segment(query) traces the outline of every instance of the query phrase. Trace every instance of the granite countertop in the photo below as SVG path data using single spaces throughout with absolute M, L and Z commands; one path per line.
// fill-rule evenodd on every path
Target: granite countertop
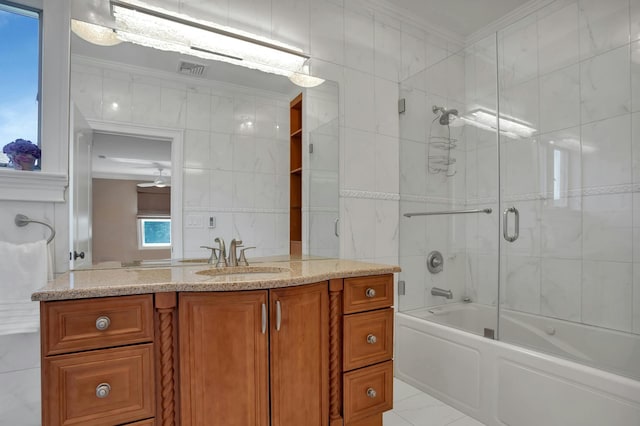
M 68 272 L 60 276 L 32 294 L 32 301 L 47 301 L 153 293 L 161 292 L 228 291 L 278 288 L 311 283 L 332 279 L 393 273 L 400 272 L 399 266 L 368 263 L 349 260 L 318 258 L 305 258 L 297 260 L 258 260 L 246 269 L 242 267 L 226 269 L 233 274 L 206 275 L 206 273 L 219 274 L 221 270 L 207 264 L 196 264 L 185 262 L 178 265 L 173 261 L 167 266 L 157 266 L 116 268 L 112 265 Z

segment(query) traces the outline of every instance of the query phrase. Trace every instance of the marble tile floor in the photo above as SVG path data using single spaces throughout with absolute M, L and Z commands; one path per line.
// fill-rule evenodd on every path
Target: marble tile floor
M 480 422 L 445 404 L 437 399 L 402 381 L 394 378 L 394 409 L 383 414 L 383 426 L 484 426 Z

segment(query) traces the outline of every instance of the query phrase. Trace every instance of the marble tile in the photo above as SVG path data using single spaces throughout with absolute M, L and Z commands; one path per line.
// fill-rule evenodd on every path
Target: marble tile
M 400 201 L 400 239 L 401 243 L 400 250 L 400 256 L 421 255 L 426 257 L 426 220 L 414 220 L 418 218 L 408 218 L 403 216 L 405 213 L 426 211 L 427 208 L 426 203 Z
M 279 151 L 278 148 L 278 142 L 274 139 L 257 138 L 255 142 L 255 161 L 253 170 L 262 173 L 274 174 L 278 173 L 283 174 L 287 172 L 287 168 L 278 169 L 278 164 L 282 165 L 278 158 Z
M 28 333 L 4 335 L 0 335 L 0 373 L 4 373 L 14 371 L 40 367 L 40 332 Z
M 410 29 L 408 25 L 403 25 L 401 32 L 401 71 L 400 75 L 402 80 L 419 72 L 425 69 L 426 65 L 426 52 L 424 34 L 415 34 L 420 32 L 419 31 Z
M 402 139 L 400 146 L 400 191 L 402 194 L 421 195 L 426 195 L 427 191 L 425 176 L 427 172 L 426 167 L 426 148 L 425 144 Z
M 633 175 L 632 179 L 633 183 L 640 183 L 640 112 L 631 115 L 631 129 L 632 161 Z
M 375 226 L 376 221 L 375 212 L 375 200 L 363 199 L 344 199 L 344 220 L 344 231 L 345 247 L 345 257 L 352 259 L 358 259 L 373 258 L 375 255 L 375 235 L 371 231 Z
M 161 92 L 160 119 L 163 126 L 179 128 L 186 128 L 187 98 L 186 91 L 177 89 L 162 87 Z
M 584 323 L 625 331 L 630 331 L 632 327 L 632 303 L 633 263 L 584 261 L 583 265 L 582 286 L 583 290 L 582 305 L 582 319 Z
M 542 170 L 542 191 L 547 191 L 549 204 L 558 207 L 565 207 L 569 202 L 567 198 L 568 191 L 582 189 L 582 183 L 581 130 L 579 126 L 543 134 L 538 137 L 540 148 L 540 154 Z M 586 151 L 593 149 L 587 146 Z
M 585 260 L 601 261 L 632 262 L 632 194 L 614 194 L 612 195 L 596 195 L 583 197 L 583 256 Z
M 210 121 L 211 131 L 229 133 L 233 133 L 234 129 L 234 102 L 232 98 L 223 96 L 213 95 L 211 97 L 211 114 Z
M 447 40 L 437 34 L 425 33 L 426 55 L 426 66 L 431 66 L 445 59 L 450 53 L 448 44 Z
M 253 208 L 255 205 L 256 188 L 255 187 L 255 174 L 251 172 L 237 172 L 233 171 L 233 207 L 238 208 Z
M 580 66 L 581 120 L 583 124 L 631 112 L 630 61 L 629 45 L 621 47 L 583 61 Z
M 132 112 L 131 117 L 133 122 L 140 124 L 161 125 L 161 92 L 157 86 L 144 83 L 144 79 L 137 79 L 140 81 L 134 81 L 132 85 Z
M 541 314 L 550 317 L 579 322 L 581 319 L 581 296 L 582 274 L 582 260 L 552 259 L 542 259 L 541 268 Z
M 262 138 L 275 139 L 277 138 L 277 131 L 279 130 L 277 120 L 277 108 L 274 103 L 270 103 L 266 102 L 256 102 L 255 113 L 255 135 Z
M 209 131 L 210 129 L 211 107 L 211 96 L 206 93 L 195 92 L 191 90 L 187 92 L 187 105 L 186 126 L 190 129 Z
M 251 96 L 243 96 L 234 96 L 233 103 L 233 111 L 234 133 L 240 135 L 251 136 L 255 135 L 256 107 L 255 98 Z
M 580 80 L 579 67 L 577 64 L 550 73 L 540 78 L 540 105 L 545 106 L 540 109 L 540 131 L 543 133 L 576 126 L 580 125 Z
M 399 236 L 399 218 L 398 205 L 396 201 L 375 200 L 375 258 L 396 256 L 398 252 Z
M 231 135 L 226 133 L 218 133 L 212 132 L 210 135 L 210 152 L 209 167 L 213 169 L 232 171 L 233 167 L 233 158 L 234 146 Z
M 251 172 L 255 170 L 257 162 L 256 147 L 257 143 L 255 138 L 251 136 L 239 135 L 235 135 L 231 138 L 233 146 L 233 171 Z
M 413 426 L 412 424 L 405 420 L 400 416 L 393 411 L 388 411 L 383 413 L 383 426 Z
M 494 142 L 492 147 L 490 145 L 478 147 L 477 154 L 477 185 L 478 183 L 477 195 L 479 199 L 488 198 L 495 198 L 498 194 L 498 164 L 497 143 Z
M 229 208 L 233 207 L 233 171 L 213 170 L 211 173 L 211 205 L 212 209 Z
M 536 76 L 538 69 L 538 32 L 536 18 L 535 14 L 521 20 L 498 33 L 498 44 L 499 74 L 501 87 L 511 87 L 527 81 Z
M 640 41 L 636 41 L 630 45 L 631 53 L 631 89 L 632 97 L 631 101 L 632 111 L 636 112 L 640 111 Z
M 539 256 L 541 248 L 541 207 L 542 202 L 538 200 L 532 201 L 520 201 L 516 203 L 511 203 L 519 210 L 519 236 L 517 240 L 511 243 L 507 243 L 503 245 L 505 253 L 509 255 L 530 256 Z M 512 215 L 509 218 L 510 233 L 512 228 L 514 219 Z
M 611 185 L 629 184 L 632 180 L 631 139 L 631 118 L 629 114 L 584 125 L 582 127 L 582 159 L 583 181 L 584 188 Z
M 410 86 L 405 86 L 401 89 L 400 98 L 404 98 L 406 103 L 406 109 L 405 113 L 400 114 L 399 120 L 400 130 L 400 138 L 425 143 L 429 124 L 424 117 L 433 117 L 431 109 L 432 105 L 427 105 L 427 98 L 425 92 L 414 88 Z
M 511 309 L 534 314 L 540 313 L 540 286 L 541 262 L 540 258 L 524 256 L 510 256 L 506 258 L 506 271 L 503 294 L 504 304 Z
M 609 0 L 605 2 L 598 0 L 578 0 L 579 9 L 580 53 L 581 59 L 585 59 L 603 52 L 620 46 L 629 42 L 629 0 Z
M 185 208 L 209 208 L 210 204 L 210 171 L 208 170 L 183 168 L 184 179 L 183 186 L 184 187 L 183 198 L 183 204 Z
M 578 259 L 582 258 L 582 234 L 583 230 L 582 221 L 582 201 L 580 197 L 570 198 L 564 197 L 557 200 L 542 202 L 541 223 L 541 256 L 545 258 Z M 554 201 L 563 201 L 567 203 L 564 206 L 554 205 Z
M 438 400 L 426 394 L 419 394 L 398 402 L 394 406 L 394 411 L 415 426 L 442 426 L 465 417 L 464 414 L 453 408 L 443 404 Z
M 196 130 L 188 130 L 185 132 L 184 143 L 184 167 L 202 169 L 207 169 L 211 167 L 210 158 L 210 136 L 209 132 Z
M 394 82 L 398 81 L 401 67 L 401 54 L 402 50 L 401 37 L 401 30 L 383 22 L 376 16 L 374 31 L 374 71 L 376 76 L 381 77 Z
M 87 73 L 79 71 L 72 71 L 71 74 L 70 96 L 72 101 L 76 104 L 86 118 L 91 119 L 101 119 L 103 109 L 102 104 L 103 100 L 102 85 L 102 77 L 100 72 L 96 68 L 96 73 Z M 74 70 L 79 67 L 74 66 Z
M 379 192 L 394 193 L 399 193 L 399 173 L 395 171 L 399 170 L 399 142 L 397 137 L 393 137 L 375 134 L 375 164 L 374 168 L 375 172 L 375 190 Z
M 506 138 L 502 138 L 502 161 L 507 162 L 502 164 L 502 186 L 505 194 L 514 196 L 518 195 L 533 194 L 537 194 L 541 192 L 541 174 L 543 170 L 541 166 L 540 145 L 536 138 L 531 138 L 512 140 Z
M 346 139 L 344 142 L 345 156 L 348 166 L 345 171 L 344 182 L 345 187 L 349 189 L 366 190 L 374 190 L 375 180 L 375 149 L 375 134 L 355 129 L 347 128 L 345 133 Z
M 234 0 L 228 2 L 228 13 L 229 25 L 230 27 L 246 31 L 259 36 L 270 37 L 271 33 L 271 2 L 265 2 L 261 0 Z
M 427 273 L 425 258 L 422 256 L 408 256 L 401 254 L 399 261 L 402 271 L 397 279 L 405 281 L 405 295 L 398 296 L 398 310 L 404 311 L 421 308 L 425 307 L 425 277 Z
M 633 314 L 633 320 L 632 331 L 637 334 L 640 334 L 640 265 L 637 263 L 633 263 L 633 304 L 632 308 Z
M 131 79 L 117 79 L 104 77 L 103 82 L 102 116 L 104 120 L 130 122 L 132 119 L 132 83 Z
M 374 76 L 358 71 L 347 69 L 345 71 L 345 125 L 351 128 L 369 131 L 371 132 L 375 131 L 375 102 L 374 95 L 375 89 Z
M 364 13 L 362 14 L 353 12 L 349 10 L 345 10 L 344 16 L 345 28 L 345 55 L 344 62 L 345 66 L 365 72 L 371 73 L 374 68 L 374 20 L 372 15 Z
M 538 78 L 534 78 L 525 82 L 503 88 L 500 94 L 500 104 L 501 114 L 506 116 L 517 122 L 524 124 L 537 130 L 540 131 L 539 101 L 540 97 L 539 82 Z
M 561 8 L 551 10 L 548 8 L 544 8 L 538 20 L 538 57 L 539 73 L 544 74 L 564 67 L 570 65 L 576 64 L 579 60 L 579 53 L 580 41 L 578 27 L 578 4 L 574 2 Z
M 326 1 L 314 1 L 310 3 L 310 16 L 313 17 L 310 21 L 310 53 L 312 57 L 338 64 L 343 63 L 344 57 L 344 14 L 343 7 Z
M 631 41 L 634 41 L 640 39 L 640 2 L 637 0 L 631 0 L 630 5 L 630 21 L 631 25 L 630 30 L 630 37 Z
M 280 41 L 297 47 L 301 49 L 305 52 L 309 52 L 309 40 L 310 36 L 309 21 L 310 0 L 281 0 L 276 2 L 271 2 L 271 34 L 273 38 Z
M 41 425 L 40 375 L 40 368 L 29 369 L 0 374 L 0 381 L 3 385 L 0 394 L 0 417 L 3 423 L 9 425 L 32 426 L 37 426 Z
M 399 132 L 399 115 L 397 111 L 398 87 L 397 83 L 380 78 L 375 78 L 375 131 L 380 134 L 397 137 Z
M 394 403 L 412 396 L 414 396 L 424 392 L 412 386 L 401 380 L 394 378 L 393 382 L 394 388 Z

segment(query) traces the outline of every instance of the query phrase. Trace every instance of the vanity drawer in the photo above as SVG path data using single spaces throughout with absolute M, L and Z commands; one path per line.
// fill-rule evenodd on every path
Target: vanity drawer
M 343 375 L 344 397 L 344 421 L 345 425 L 373 416 L 393 408 L 393 361 L 388 361 L 373 366 L 349 372 Z
M 365 277 L 349 278 L 344 280 L 344 295 L 343 310 L 344 314 L 359 312 L 376 309 L 385 308 L 392 306 L 394 298 L 393 293 L 393 274 Z
M 343 371 L 346 371 L 389 360 L 393 357 L 393 308 L 381 310 L 344 316 L 343 361 Z
M 156 423 L 155 423 L 154 419 L 146 419 L 148 420 L 144 420 L 137 422 L 131 423 L 127 423 L 126 426 L 155 426 Z
M 43 395 L 44 421 L 47 426 L 80 425 L 90 424 L 96 426 L 121 424 L 154 417 L 155 403 L 153 356 L 153 344 L 145 344 L 123 348 L 114 348 L 91 352 L 56 356 L 44 359 L 43 370 L 44 384 Z
M 148 342 L 153 341 L 153 302 L 152 295 L 142 295 L 88 299 L 80 301 L 76 300 L 49 302 L 44 302 L 41 309 L 43 337 L 43 347 L 44 355 L 50 355 L 117 346 L 128 344 Z

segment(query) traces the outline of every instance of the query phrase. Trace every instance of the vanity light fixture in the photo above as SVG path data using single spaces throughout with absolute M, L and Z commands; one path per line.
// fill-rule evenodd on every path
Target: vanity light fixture
M 312 87 L 321 84 L 324 80 L 308 75 L 308 66 L 307 62 L 310 57 L 297 48 L 272 40 L 242 31 L 200 20 L 154 7 L 133 4 L 112 0 L 111 5 L 114 18 L 116 35 L 120 40 L 167 51 L 173 51 L 206 59 L 215 60 L 288 77 L 296 84 Z
M 122 41 L 117 36 L 113 29 L 99 25 L 98 25 L 73 19 L 71 21 L 71 30 L 82 39 L 91 43 L 102 46 L 113 46 L 121 43 Z
M 499 124 L 500 133 L 514 139 L 528 138 L 535 134 L 537 130 L 531 126 L 531 124 L 500 113 Z M 497 116 L 495 112 L 481 108 L 477 108 L 458 118 L 465 123 L 485 130 L 493 131 L 497 131 L 498 123 Z

